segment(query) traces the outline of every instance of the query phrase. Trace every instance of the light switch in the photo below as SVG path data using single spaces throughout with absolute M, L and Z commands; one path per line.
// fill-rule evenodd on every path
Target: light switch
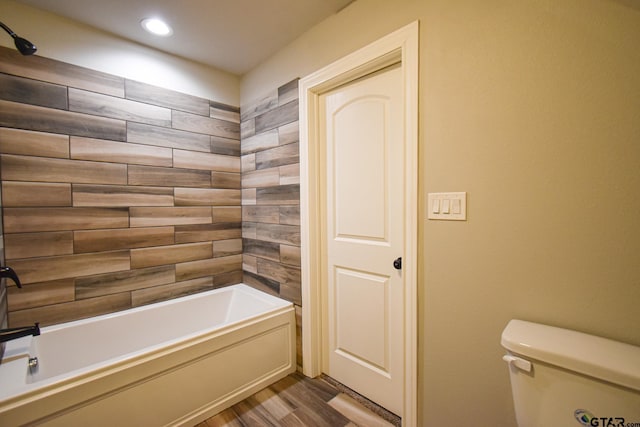
M 429 193 L 428 196 L 428 219 L 443 220 L 466 220 L 466 192 L 454 192 L 452 193 Z
M 449 214 L 450 212 L 450 199 L 444 198 L 446 199 L 442 199 L 442 208 L 441 213 L 444 214 Z
M 451 202 L 451 213 L 454 214 L 460 214 L 461 212 L 461 200 L 459 199 L 452 199 Z
M 435 199 L 433 200 L 432 201 L 432 205 L 431 203 L 432 208 L 431 212 L 435 214 L 441 213 L 440 212 L 440 201 L 439 199 Z

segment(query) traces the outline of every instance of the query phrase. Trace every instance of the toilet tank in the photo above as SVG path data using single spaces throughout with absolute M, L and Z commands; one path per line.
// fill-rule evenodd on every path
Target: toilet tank
M 640 427 L 640 347 L 565 329 L 519 320 L 511 320 L 502 333 L 501 345 L 508 351 L 503 358 L 508 363 L 518 427 L 540 427 L 544 426 L 573 427 L 585 426 L 606 427 Z

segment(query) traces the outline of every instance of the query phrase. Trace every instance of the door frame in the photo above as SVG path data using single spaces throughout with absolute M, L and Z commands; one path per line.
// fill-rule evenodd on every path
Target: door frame
M 321 218 L 317 210 L 324 204 L 320 179 L 322 142 L 320 138 L 319 97 L 328 91 L 396 63 L 400 64 L 402 71 L 405 114 L 405 242 L 403 257 L 403 273 L 405 282 L 404 315 L 405 338 L 404 343 L 404 397 L 402 422 L 404 426 L 417 426 L 417 402 L 418 300 L 417 277 L 418 195 L 418 109 L 419 21 L 414 22 L 299 80 L 300 142 L 300 194 L 302 314 L 302 341 L 303 373 L 313 378 L 321 374 L 322 360 L 322 298 L 321 285 L 324 279 L 322 266 L 327 264 L 323 258 Z

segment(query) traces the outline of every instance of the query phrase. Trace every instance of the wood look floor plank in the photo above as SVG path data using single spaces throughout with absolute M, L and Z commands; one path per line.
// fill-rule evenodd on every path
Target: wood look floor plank
M 282 399 L 270 388 L 266 388 L 260 391 L 259 391 L 253 395 L 253 400 L 256 404 L 265 408 L 277 420 L 281 420 L 289 414 L 295 409 Z
M 252 396 L 232 406 L 233 408 L 242 422 L 246 425 L 260 427 L 276 427 L 278 424 L 278 420 L 273 417 L 270 413 L 259 405 L 252 401 Z
M 303 407 L 295 410 L 294 412 L 284 419 L 282 424 L 286 426 L 322 427 L 343 427 L 348 425 L 349 421 L 345 419 L 344 421 L 335 419 L 327 420 L 325 413 L 319 413 L 310 408 Z
M 389 423 L 371 411 L 348 397 L 343 399 L 344 394 L 339 392 L 336 388 L 319 378 L 313 379 L 305 377 L 298 373 L 294 373 L 214 416 L 197 425 L 199 427 L 240 426 L 244 427 L 261 426 L 292 427 L 387 427 L 401 424 L 398 419 L 393 423 Z M 337 410 L 332 406 L 339 406 L 342 412 Z
M 393 427 L 393 424 L 390 423 L 381 418 L 346 394 L 341 393 L 329 401 L 328 404 L 349 419 L 358 425 L 370 427 Z
M 344 426 L 349 423 L 349 420 L 337 411 L 329 406 L 324 399 L 316 394 L 318 390 L 310 387 L 302 381 L 300 377 L 296 377 L 297 373 L 290 376 L 271 386 L 285 401 L 296 407 L 295 415 L 308 425 L 327 426 L 327 427 L 340 426 Z
M 232 408 L 230 408 L 225 410 L 217 415 L 197 425 L 197 427 L 246 427 L 241 421 L 237 419 L 239 417 Z
M 299 417 L 298 417 L 296 413 L 292 413 L 280 421 L 280 425 L 284 427 L 305 427 L 308 425 Z

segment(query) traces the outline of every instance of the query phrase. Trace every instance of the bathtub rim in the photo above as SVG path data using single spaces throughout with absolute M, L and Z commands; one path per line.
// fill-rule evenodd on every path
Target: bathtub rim
M 237 284 L 222 286 L 216 288 L 189 294 L 166 300 L 159 301 L 109 313 L 102 314 L 85 318 L 55 324 L 42 327 L 40 332 L 53 331 L 69 327 L 79 324 L 95 322 L 125 315 L 128 313 L 147 311 L 159 307 L 177 304 L 182 302 L 205 297 L 207 296 L 230 291 L 235 289 L 250 294 L 255 297 L 271 304 L 275 307 L 294 305 L 291 302 L 252 287 L 243 283 L 237 283 Z
M 295 320 L 295 311 L 293 303 L 240 283 L 168 300 L 97 316 L 44 327 L 43 332 L 48 330 L 52 331 L 84 323 L 97 321 L 125 315 L 130 312 L 148 310 L 158 306 L 173 304 L 225 291 L 240 290 L 267 301 L 278 303 L 269 310 L 208 329 L 202 329 L 192 333 L 129 353 L 117 359 L 113 358 L 44 379 L 35 383 L 27 383 L 26 389 L 7 396 L 0 395 L 0 415 L 4 412 L 54 394 L 126 371 L 142 364 L 152 362 L 228 334 L 277 317 L 292 312 Z M 13 355 L 11 361 L 27 361 L 28 355 Z M 135 381 L 144 381 L 145 375 L 135 375 Z M 24 366 L 26 376 L 28 368 Z M 31 337 L 25 337 L 30 342 Z

